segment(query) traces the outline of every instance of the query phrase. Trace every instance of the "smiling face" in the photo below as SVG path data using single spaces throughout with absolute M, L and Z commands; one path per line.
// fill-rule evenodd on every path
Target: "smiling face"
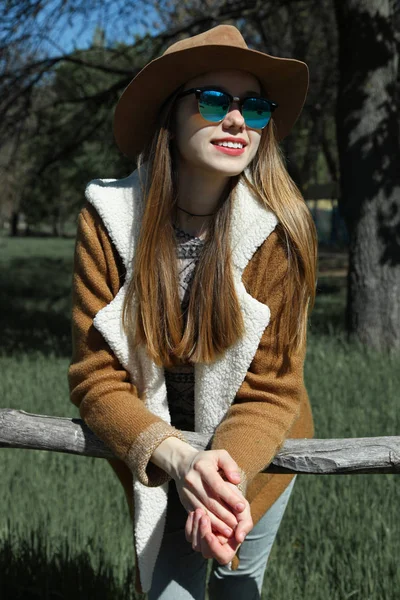
M 256 154 L 259 146 L 262 130 L 249 128 L 245 123 L 237 102 L 233 103 L 224 119 L 218 123 L 213 123 L 205 120 L 198 111 L 198 103 L 194 93 L 178 99 L 176 106 L 173 132 L 175 153 L 179 168 L 196 169 L 227 177 L 232 177 L 242 172 L 250 163 Z M 234 96 L 241 98 L 252 94 L 257 95 L 261 94 L 260 84 L 255 76 L 245 71 L 238 70 L 224 69 L 203 74 L 186 82 L 182 92 L 193 87 L 215 85 Z M 243 150 L 234 152 L 222 148 L 214 142 L 225 138 L 231 138 L 242 141 L 245 145 Z

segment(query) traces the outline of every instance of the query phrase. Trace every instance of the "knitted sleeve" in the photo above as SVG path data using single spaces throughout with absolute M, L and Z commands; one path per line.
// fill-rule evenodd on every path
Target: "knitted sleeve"
M 149 460 L 156 447 L 167 437 L 173 436 L 186 441 L 182 433 L 149 411 L 138 394 L 136 386 L 131 382 L 127 371 L 123 368 L 103 337 L 93 324 L 93 319 L 98 311 L 113 300 L 121 285 L 118 264 L 120 258 L 111 242 L 99 216 L 93 207 L 86 203 L 79 215 L 75 248 L 72 293 L 72 332 L 73 352 L 68 371 L 68 380 L 71 400 L 79 409 L 81 417 L 98 438 L 102 440 L 116 457 L 124 461 L 143 485 L 155 487 L 169 480 L 167 473 Z
M 268 466 L 287 438 L 291 428 L 298 418 L 302 404 L 309 402 L 303 379 L 303 368 L 306 348 L 304 344 L 290 359 L 287 352 L 280 353 L 276 350 L 275 335 L 289 324 L 280 317 L 281 308 L 286 301 L 285 286 L 285 276 L 288 263 L 286 247 L 275 229 L 259 249 L 243 275 L 244 283 L 252 281 L 252 287 L 247 291 L 270 308 L 270 321 L 263 334 L 256 352 L 245 378 L 223 420 L 216 429 L 212 442 L 212 449 L 226 449 L 240 467 L 242 478 L 238 487 L 245 493 L 253 478 L 261 471 Z

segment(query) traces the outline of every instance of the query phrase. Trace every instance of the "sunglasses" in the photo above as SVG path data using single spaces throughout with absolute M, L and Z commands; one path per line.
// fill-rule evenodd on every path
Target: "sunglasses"
M 230 109 L 233 102 L 235 101 L 239 103 L 239 108 L 247 126 L 256 129 L 262 129 L 267 125 L 271 118 L 272 113 L 278 106 L 278 104 L 265 98 L 259 97 L 246 97 L 242 99 L 235 97 L 228 93 L 212 87 L 202 87 L 198 88 L 192 88 L 178 94 L 177 99 L 190 94 L 195 94 L 198 104 L 198 109 L 201 116 L 207 121 L 217 123 L 223 120 Z

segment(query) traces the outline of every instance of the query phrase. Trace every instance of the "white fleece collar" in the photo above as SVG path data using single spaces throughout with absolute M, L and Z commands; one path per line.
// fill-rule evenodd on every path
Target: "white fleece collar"
M 231 222 L 231 244 L 234 282 L 245 325 L 245 336 L 227 350 L 225 354 L 211 365 L 196 364 L 194 393 L 195 415 L 195 432 L 213 433 L 234 400 L 256 352 L 263 333 L 269 322 L 270 316 L 269 308 L 248 293 L 242 281 L 242 273 L 254 253 L 275 228 L 278 222 L 277 217 L 252 194 L 244 183 L 239 182 L 235 191 Z M 125 333 L 122 328 L 122 307 L 132 269 L 131 265 L 138 239 L 143 212 L 143 203 L 138 169 L 121 180 L 99 179 L 90 182 L 86 189 L 86 197 L 99 213 L 110 237 L 122 259 L 127 272 L 126 280 L 116 297 L 95 316 L 94 325 L 100 331 L 123 366 L 129 373 L 148 409 L 170 424 L 170 417 L 164 371 L 151 360 L 143 346 L 133 349 L 129 347 Z M 136 551 L 143 591 L 147 592 L 150 588 L 155 564 L 161 543 L 165 523 L 168 483 L 153 489 L 143 485 L 134 476 L 135 532 Z M 144 164 L 141 171 L 145 180 L 146 168 Z

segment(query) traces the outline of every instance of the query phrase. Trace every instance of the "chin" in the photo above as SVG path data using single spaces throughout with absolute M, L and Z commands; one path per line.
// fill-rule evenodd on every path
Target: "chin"
M 247 165 L 247 163 L 242 162 L 244 163 L 233 165 L 229 167 L 225 165 L 216 165 L 214 166 L 214 170 L 220 174 L 227 177 L 232 177 L 237 175 L 243 172 L 244 168 L 245 169 Z
M 241 173 L 246 167 L 249 161 L 245 160 L 230 160 L 234 157 L 229 157 L 229 160 L 218 160 L 208 161 L 203 167 L 226 176 L 233 176 Z

